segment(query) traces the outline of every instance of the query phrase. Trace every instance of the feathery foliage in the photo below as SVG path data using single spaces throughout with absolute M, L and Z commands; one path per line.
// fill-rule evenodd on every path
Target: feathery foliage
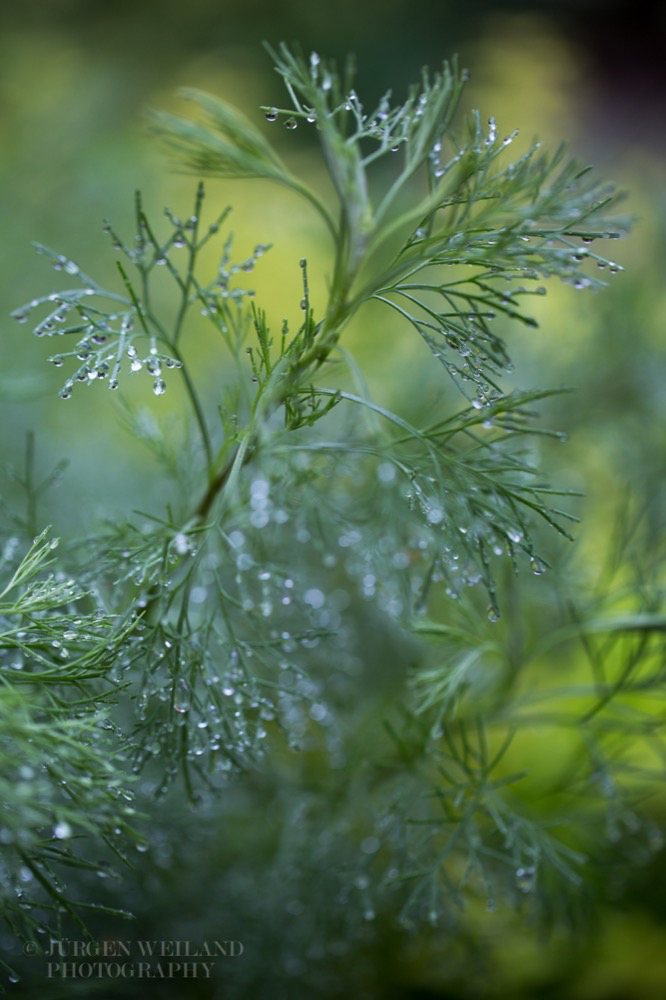
M 496 327 L 507 319 L 534 328 L 529 303 L 554 276 L 579 289 L 603 285 L 596 271 L 621 268 L 597 248 L 627 225 L 612 214 L 618 196 L 560 148 L 550 155 L 535 145 L 515 160 L 494 119 L 456 119 L 465 77 L 455 61 L 422 80 L 399 105 L 388 94 L 366 113 L 350 76 L 313 54 L 308 61 L 283 45 L 272 57 L 292 103 L 263 109 L 267 121 L 314 130 L 335 192 L 331 204 L 289 170 L 260 129 L 220 99 L 190 89 L 183 94 L 202 112 L 200 121 L 156 112 L 151 125 L 181 166 L 198 175 L 268 179 L 303 195 L 332 239 L 327 301 L 314 303 L 303 258 L 301 320 L 293 330 L 237 280 L 264 262 L 265 243 L 234 264 L 225 211 L 205 222 L 201 181 L 191 215 L 155 225 L 137 195 L 135 236 L 126 242 L 106 223 L 117 259 L 118 285 L 105 290 L 68 257 L 37 247 L 77 284 L 16 310 L 19 321 L 39 309 L 36 335 L 65 338 L 51 362 L 68 370 L 60 396 L 68 400 L 78 383 L 120 387 L 126 377 L 148 373 L 155 395 L 165 396 L 170 378 L 183 378 L 199 443 L 197 477 L 167 509 L 101 528 L 75 585 L 42 576 L 50 543 L 41 535 L 9 580 L 1 605 L 6 662 L 1 739 L 12 772 L 40 783 L 39 804 L 23 802 L 20 784 L 3 788 L 12 818 L 1 850 L 14 882 L 27 870 L 48 901 L 20 898 L 8 920 L 21 937 L 33 934 L 32 907 L 48 920 L 49 899 L 78 915 L 51 875 L 56 864 L 87 864 L 67 846 L 78 832 L 118 846 L 135 835 L 118 804 L 128 760 L 144 794 L 165 795 L 181 782 L 190 800 L 210 810 L 221 787 L 279 787 L 283 767 L 302 788 L 305 839 L 328 874 L 333 909 L 366 923 L 390 913 L 408 926 L 450 926 L 467 898 L 523 905 L 549 923 L 578 908 L 600 828 L 654 843 L 657 831 L 633 804 L 640 741 L 661 746 L 661 720 L 653 696 L 661 684 L 664 620 L 644 587 L 630 609 L 615 613 L 604 582 L 591 597 L 573 589 L 547 622 L 521 606 L 522 569 L 545 573 L 548 527 L 567 538 L 575 517 L 535 463 L 531 437 L 551 433 L 535 425 L 535 405 L 554 391 L 515 388 L 507 345 Z M 343 339 L 348 325 L 377 302 L 408 337 L 417 334 L 460 396 L 445 393 L 428 415 L 405 413 L 372 396 Z M 187 362 L 199 314 L 219 333 L 220 397 L 203 400 Z M 525 765 L 539 729 L 566 732 L 567 760 L 535 797 Z M 589 664 L 590 678 L 546 685 L 553 656 L 573 649 Z M 270 876 L 307 893 L 288 849 Z M 274 822 L 297 840 L 290 802 L 281 801 Z M 176 468 L 179 454 L 144 425 L 145 435 Z M 220 241 L 218 268 L 209 274 L 201 250 Z M 92 586 L 101 606 L 86 614 L 79 610 Z M 177 299 L 162 296 L 165 275 Z

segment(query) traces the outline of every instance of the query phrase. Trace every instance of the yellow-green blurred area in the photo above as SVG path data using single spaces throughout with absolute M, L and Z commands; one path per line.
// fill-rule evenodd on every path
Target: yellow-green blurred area
M 356 53 L 359 96 L 371 106 L 388 87 L 400 98 L 426 62 L 434 67 L 457 51 L 471 73 L 463 104 L 496 117 L 500 133 L 521 129 L 511 154 L 524 150 L 535 136 L 551 149 L 565 138 L 573 154 L 628 192 L 622 210 L 635 217 L 631 234 L 607 249 L 623 267 L 600 293 L 550 283 L 546 299 L 533 299 L 539 329 L 503 326 L 520 387 L 570 386 L 576 391 L 542 404 L 541 424 L 567 433 L 567 444 L 540 438 L 540 462 L 558 485 L 583 490 L 586 497 L 569 505 L 582 519 L 575 546 L 555 536 L 546 545 L 555 570 L 591 590 L 612 560 L 619 597 L 598 613 L 633 612 L 639 586 L 661 570 L 641 561 L 663 548 L 666 403 L 666 282 L 666 142 L 662 120 L 666 86 L 659 54 L 665 26 L 661 9 L 603 2 L 508 4 L 487 0 L 468 11 L 453 2 L 390 0 L 377 4 L 341 0 L 329 7 L 306 2 L 116 2 L 35 0 L 0 11 L 0 295 L 3 498 L 9 508 L 22 502 L 11 472 L 21 473 L 27 431 L 34 432 L 39 473 L 44 476 L 63 458 L 70 462 L 63 479 L 41 500 L 40 524 L 53 523 L 57 534 L 85 532 L 101 516 L 119 517 L 137 508 L 158 512 L 169 487 L 157 462 L 121 424 L 125 411 L 105 385 L 78 386 L 68 402 L 57 397 L 65 375 L 46 361 L 58 346 L 10 320 L 8 313 L 34 297 L 63 287 L 62 279 L 30 245 L 34 239 L 72 258 L 103 284 L 119 284 L 111 242 L 101 229 L 105 216 L 125 239 L 132 240 L 134 189 L 142 190 L 146 212 L 166 234 L 165 204 L 183 218 L 190 212 L 197 179 L 176 174 L 144 124 L 147 107 L 186 111 L 174 92 L 182 85 L 205 89 L 238 106 L 276 145 L 290 168 L 324 193 L 327 185 L 314 138 L 303 125 L 295 133 L 265 121 L 259 105 L 287 106 L 286 96 L 260 41 L 292 41 L 336 58 Z M 662 889 L 666 866 L 657 853 L 616 907 L 611 885 L 602 893 L 608 903 L 577 949 L 568 937 L 541 944 L 506 910 L 476 915 L 476 932 L 488 945 L 486 991 L 455 976 L 433 933 L 393 973 L 405 983 L 380 984 L 377 996 L 450 997 L 529 997 L 616 1000 L 666 996 L 666 917 Z M 243 261 L 259 242 L 273 245 L 242 284 L 254 289 L 277 333 L 285 317 L 295 329 L 301 320 L 302 256 L 308 259 L 313 309 L 323 300 L 333 260 L 327 234 L 307 203 L 266 183 L 208 180 L 204 212 L 209 221 L 229 203 L 234 260 Z M 356 319 L 347 342 L 377 399 L 410 418 L 422 416 L 445 395 L 452 408 L 462 403 L 412 330 L 371 307 Z M 560 758 L 575 753 L 576 737 L 541 726 L 521 732 L 506 768 L 529 759 L 535 785 L 547 786 Z M 214 414 L 217 392 L 230 377 L 229 357 L 202 323 L 187 345 L 192 370 Z M 555 685 L 591 683 L 590 666 L 576 642 L 564 642 L 540 655 L 530 695 Z M 124 391 L 130 403 L 180 430 L 189 417 L 176 371 L 158 400 L 141 374 Z M 527 630 L 548 632 L 550 582 L 534 580 Z M 609 652 L 609 672 L 627 656 L 631 637 Z M 646 808 L 657 819 L 666 817 L 666 803 L 652 792 Z M 566 711 L 581 707 L 578 693 Z

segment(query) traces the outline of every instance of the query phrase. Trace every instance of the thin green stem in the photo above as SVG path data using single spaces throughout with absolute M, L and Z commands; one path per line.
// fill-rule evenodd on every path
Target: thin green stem
M 209 479 L 213 474 L 213 467 L 214 463 L 211 439 L 202 405 L 187 365 L 183 364 L 181 371 L 187 393 L 189 397 L 200 433 L 205 455 Z M 173 342 L 170 347 L 175 359 L 182 362 L 182 358 L 178 348 Z

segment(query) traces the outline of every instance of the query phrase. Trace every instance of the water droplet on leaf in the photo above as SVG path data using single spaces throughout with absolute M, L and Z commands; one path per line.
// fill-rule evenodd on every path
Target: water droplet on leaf
M 537 576 L 542 575 L 546 570 L 546 566 L 539 558 L 533 557 L 530 561 L 530 566 L 533 574 Z
M 521 867 L 517 869 L 515 874 L 516 886 L 519 892 L 526 894 L 532 891 L 534 887 L 536 878 L 536 870 L 533 865 L 528 867 Z

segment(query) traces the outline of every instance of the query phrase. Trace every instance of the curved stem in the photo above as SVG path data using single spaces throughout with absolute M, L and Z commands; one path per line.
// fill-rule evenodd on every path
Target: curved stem
M 334 241 L 337 245 L 339 235 L 332 219 L 324 205 L 312 189 L 295 177 L 290 175 L 278 179 L 288 187 L 300 194 L 310 202 L 324 221 Z

